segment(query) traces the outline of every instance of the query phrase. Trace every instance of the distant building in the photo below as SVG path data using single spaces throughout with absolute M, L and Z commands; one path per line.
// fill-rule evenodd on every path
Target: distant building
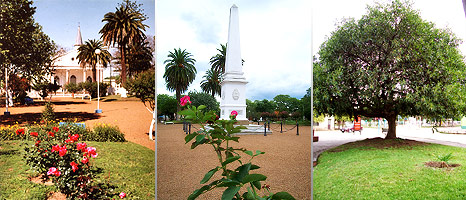
M 50 82 L 54 83 L 55 82 L 63 87 L 57 92 L 65 92 L 63 88 L 65 84 L 72 83 L 78 83 L 86 81 L 92 82 L 92 70 L 90 66 L 85 65 L 85 63 L 79 63 L 79 60 L 77 59 L 78 53 L 78 49 L 83 43 L 81 33 L 79 25 L 75 44 L 72 50 L 65 53 L 56 58 L 54 63 L 52 64 L 53 72 L 50 78 Z M 96 77 L 101 83 L 103 79 L 103 70 L 102 65 L 98 64 L 97 66 Z

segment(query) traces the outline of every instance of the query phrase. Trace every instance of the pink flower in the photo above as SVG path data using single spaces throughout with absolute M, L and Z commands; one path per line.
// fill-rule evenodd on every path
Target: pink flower
M 126 193 L 122 192 L 119 194 L 120 199 L 121 198 L 122 199 L 126 197 Z
M 96 152 L 96 148 L 94 147 L 87 147 L 86 152 L 91 156 L 94 158 L 96 158 L 98 154 Z
M 88 163 L 89 159 L 87 156 L 84 156 L 81 162 L 84 164 Z
M 60 177 L 61 172 L 58 171 L 55 167 L 51 167 L 47 173 L 47 175 L 54 175 L 58 177 L 59 175 Z
M 31 132 L 30 135 L 34 137 L 38 137 L 38 133 L 36 132 Z
M 181 106 L 185 106 L 187 103 L 191 104 L 190 97 L 189 96 L 185 96 L 180 99 L 180 104 Z
M 85 143 L 77 143 L 77 149 L 83 151 L 87 150 L 86 149 L 87 144 Z
M 236 117 L 238 114 L 239 113 L 235 110 L 234 109 L 231 113 L 232 116 Z
M 75 172 L 78 168 L 78 164 L 73 161 L 73 162 L 70 163 L 70 164 L 72 167 L 73 172 Z
M 60 128 L 56 127 L 51 128 L 56 132 L 60 131 L 59 130 L 59 129 Z

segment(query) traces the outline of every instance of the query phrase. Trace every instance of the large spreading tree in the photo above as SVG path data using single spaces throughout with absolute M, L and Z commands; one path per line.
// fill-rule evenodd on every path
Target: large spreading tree
M 34 21 L 33 15 L 35 12 L 35 8 L 31 0 L 2 0 L 0 3 L 0 73 L 3 78 L 4 76 L 4 69 L 8 67 L 8 74 L 19 74 L 24 78 L 30 80 L 34 77 L 42 76 L 51 73 L 51 68 L 52 56 L 54 55 L 56 46 L 52 40 L 42 31 L 42 27 Z
M 368 12 L 359 20 L 345 19 L 322 45 L 319 51 L 319 60 L 314 69 L 314 105 L 318 112 L 341 116 L 349 115 L 354 116 L 379 117 L 387 119 L 389 124 L 387 139 L 396 138 L 396 119 L 398 115 L 407 116 L 421 116 L 438 119 L 456 117 L 465 112 L 465 101 L 462 97 L 466 96 L 465 78 L 466 70 L 462 55 L 458 49 L 460 41 L 450 30 L 436 28 L 434 24 L 421 19 L 419 12 L 413 9 L 410 2 L 394 1 L 388 4 L 377 4 L 373 6 L 368 6 Z

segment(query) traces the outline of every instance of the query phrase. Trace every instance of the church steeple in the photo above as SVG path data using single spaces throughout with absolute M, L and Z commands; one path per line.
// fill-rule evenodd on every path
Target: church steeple
M 82 42 L 82 38 L 80 29 L 80 25 L 78 25 L 78 30 L 76 40 L 76 42 L 74 46 L 77 47 L 81 46 L 83 44 Z

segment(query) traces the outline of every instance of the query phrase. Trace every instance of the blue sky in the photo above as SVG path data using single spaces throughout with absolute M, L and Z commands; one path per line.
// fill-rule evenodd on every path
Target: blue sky
M 164 67 L 163 61 L 167 59 L 168 52 L 176 48 L 186 49 L 196 60 L 197 75 L 195 80 L 189 87 L 187 92 L 195 90 L 200 91 L 200 83 L 206 70 L 210 68 L 209 59 L 216 54 L 220 43 L 225 44 L 227 40 L 229 9 L 235 3 L 239 8 L 241 46 L 242 56 L 245 61 L 243 68 L 248 82 L 246 98 L 253 100 L 271 99 L 278 94 L 286 94 L 300 99 L 310 86 L 311 68 L 311 37 L 313 42 L 312 49 L 315 56 L 320 46 L 335 28 L 335 24 L 343 18 L 351 17 L 358 19 L 366 12 L 366 4 L 374 4 L 374 0 L 360 0 L 356 1 L 338 0 L 295 0 L 289 1 L 273 0 L 157 0 L 157 8 L 154 8 L 155 0 L 138 0 L 143 6 L 144 12 L 149 18 L 145 23 L 151 27 L 146 30 L 146 34 L 155 35 L 155 24 L 157 20 L 157 93 L 174 94 L 167 90 L 163 79 Z M 45 33 L 58 44 L 66 48 L 72 48 L 75 41 L 78 23 L 80 22 L 83 40 L 100 38 L 98 32 L 103 25 L 101 21 L 105 13 L 114 11 L 117 5 L 122 0 L 34 0 L 36 8 L 35 21 L 42 25 Z M 440 28 L 448 28 L 460 38 L 466 38 L 466 20 L 461 1 L 457 0 L 445 0 L 441 2 L 416 0 L 413 7 L 419 11 L 423 19 L 433 22 Z M 466 52 L 466 45 L 464 41 L 460 48 L 462 52 Z M 314 18 L 311 22 L 311 12 Z
M 57 44 L 63 47 L 70 49 L 73 47 L 76 38 L 78 23 L 80 24 L 83 42 L 92 39 L 100 39 L 99 30 L 103 27 L 104 23 L 101 21 L 106 13 L 111 12 L 115 12 L 117 5 L 123 1 L 121 0 L 34 0 L 33 6 L 36 6 L 36 12 L 34 16 L 36 22 L 37 22 L 43 27 L 43 31 Z M 155 4 L 154 0 L 139 0 L 136 2 L 143 4 L 144 13 L 146 14 L 148 18 L 144 23 L 150 27 L 146 29 L 146 35 L 155 35 Z

